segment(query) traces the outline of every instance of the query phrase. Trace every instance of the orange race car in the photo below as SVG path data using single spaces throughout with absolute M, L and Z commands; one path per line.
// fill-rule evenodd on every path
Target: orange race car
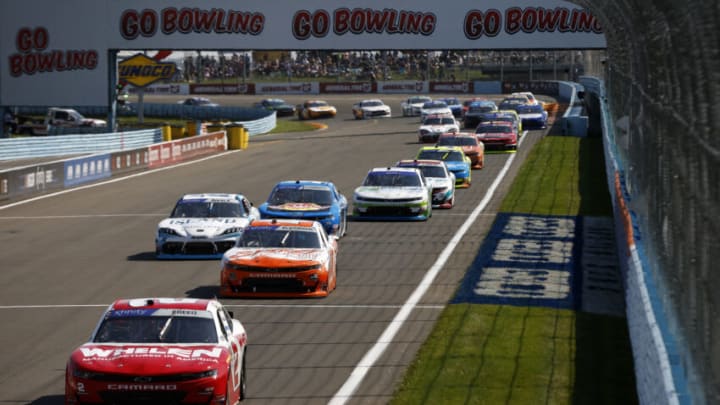
M 337 237 L 328 235 L 320 222 L 306 220 L 266 219 L 254 221 L 246 228 L 235 247 L 225 252 L 222 261 L 220 295 L 224 297 L 324 297 L 336 288 L 336 261 L 338 249 Z
M 484 144 L 480 141 L 479 141 L 474 133 L 462 132 L 457 133 L 446 133 L 439 136 L 436 146 L 460 146 L 468 157 L 471 159 L 471 169 L 482 169 L 484 166 Z

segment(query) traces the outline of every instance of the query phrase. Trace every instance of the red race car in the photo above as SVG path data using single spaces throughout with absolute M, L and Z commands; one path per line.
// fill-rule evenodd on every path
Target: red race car
M 243 326 L 218 300 L 210 299 L 167 298 L 118 299 L 103 314 L 89 341 L 72 352 L 66 368 L 65 404 L 234 404 L 244 399 L 246 393 L 245 356 L 248 337 Z

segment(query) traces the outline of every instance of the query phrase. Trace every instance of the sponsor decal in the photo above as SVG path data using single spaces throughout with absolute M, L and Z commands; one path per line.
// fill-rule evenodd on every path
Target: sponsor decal
M 313 211 L 325 209 L 329 208 L 329 206 L 322 206 L 317 204 L 311 203 L 285 203 L 287 204 L 269 206 L 270 209 L 278 210 L 293 211 Z
M 94 70 L 98 67 L 99 54 L 97 50 L 83 49 L 85 50 L 69 49 L 62 50 L 54 49 L 48 49 L 50 44 L 50 35 L 48 30 L 43 27 L 30 28 L 24 27 L 16 32 L 15 45 L 17 52 L 9 56 L 9 71 L 11 76 L 16 77 L 46 73 L 85 70 Z
M 108 384 L 107 387 L 108 390 L 117 391 L 175 391 L 179 388 L 174 384 Z
M 177 347 L 157 347 L 142 346 L 138 347 L 103 348 L 97 347 L 81 347 L 80 350 L 85 360 L 113 360 L 123 357 L 173 357 L 179 359 L 219 359 L 223 352 L 223 349 L 218 347 L 211 349 L 189 349 Z
M 173 77 L 177 71 L 176 63 L 168 62 L 159 62 L 143 54 L 137 54 L 129 58 L 125 59 L 118 64 L 118 74 L 120 79 L 137 87 L 145 87 L 157 81 L 165 79 L 169 79 Z
M 296 277 L 294 273 L 251 273 L 249 278 L 257 278 L 286 279 L 294 278 Z

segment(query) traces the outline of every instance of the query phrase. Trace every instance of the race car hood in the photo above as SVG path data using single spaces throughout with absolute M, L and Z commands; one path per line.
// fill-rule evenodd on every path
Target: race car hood
M 227 365 L 229 353 L 227 349 L 216 345 L 169 345 L 159 344 L 155 345 L 139 344 L 98 344 L 88 343 L 78 348 L 71 354 L 70 361 L 84 370 L 102 373 L 137 375 L 148 375 L 171 374 L 200 372 L 212 369 L 216 369 Z
M 384 106 L 364 106 L 360 108 L 364 111 L 374 112 L 377 111 L 386 111 L 388 110 L 388 106 L 382 105 Z
M 300 212 L 305 212 L 324 211 L 328 210 L 332 206 L 326 205 L 321 205 L 314 203 L 284 203 L 286 204 L 274 205 L 267 205 L 265 208 L 268 210 L 277 211 Z
M 427 190 L 421 187 L 389 187 L 367 186 L 363 186 L 355 189 L 355 195 L 360 197 L 386 200 L 403 199 L 420 199 L 426 196 Z
M 449 170 L 454 171 L 452 172 L 461 171 L 467 169 L 468 167 L 467 163 L 463 162 L 455 161 L 447 161 L 445 162 Z
M 419 131 L 426 131 L 436 133 L 443 133 L 448 132 L 452 129 L 458 130 L 456 125 L 449 125 L 442 124 L 444 125 L 424 125 L 420 126 Z
M 308 110 L 316 112 L 333 112 L 337 110 L 333 107 L 331 106 L 316 106 L 314 107 L 309 107 Z
M 249 224 L 248 218 L 169 218 L 160 222 L 158 228 L 171 228 L 176 230 L 181 229 L 189 236 L 210 237 L 220 235 L 225 229 L 238 227 L 243 228 Z
M 507 139 L 512 137 L 512 133 L 477 133 L 476 136 L 480 139 Z
M 544 117 L 545 115 L 545 113 L 537 112 L 531 113 L 533 112 L 529 113 L 520 113 L 519 116 L 522 119 L 539 119 Z
M 444 113 L 451 112 L 448 107 L 445 107 L 441 108 L 431 108 L 427 109 L 423 108 L 422 112 L 427 115 L 442 114 Z
M 229 250 L 225 254 L 225 259 L 234 264 L 241 264 L 257 266 L 278 267 L 293 267 L 327 262 L 328 254 L 324 249 L 299 249 L 293 248 L 289 249 L 277 248 L 234 248 Z

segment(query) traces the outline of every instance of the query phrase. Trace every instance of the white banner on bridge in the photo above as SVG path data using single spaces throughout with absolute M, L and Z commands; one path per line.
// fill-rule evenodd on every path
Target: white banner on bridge
M 602 28 L 590 11 L 567 1 L 551 0 L 520 0 L 508 1 L 456 0 L 442 3 L 435 0 L 396 0 L 390 3 L 378 0 L 349 0 L 342 2 L 323 0 L 290 1 L 232 0 L 125 0 L 121 1 L 97 0 L 5 0 L 0 3 L 0 105 L 102 105 L 108 102 L 109 78 L 108 51 L 131 49 L 212 50 L 434 50 L 457 49 L 603 49 L 606 45 Z

